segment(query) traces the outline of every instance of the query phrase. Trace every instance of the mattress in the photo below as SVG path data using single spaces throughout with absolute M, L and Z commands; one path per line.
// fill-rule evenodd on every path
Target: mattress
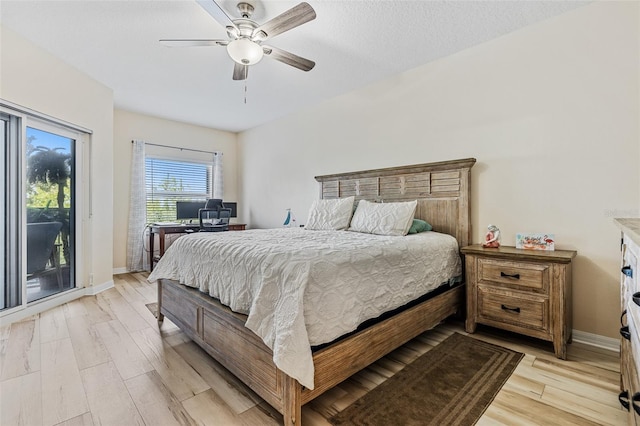
M 308 388 L 313 389 L 313 364 L 311 347 L 329 342 L 356 329 L 359 324 L 405 304 L 460 276 L 461 264 L 457 241 L 449 235 L 432 232 L 403 236 L 382 236 L 346 231 L 313 231 L 287 228 L 216 233 L 196 233 L 179 238 L 170 247 L 149 276 L 149 281 L 165 278 L 175 280 L 215 297 L 234 311 L 247 315 L 246 326 L 259 336 L 273 352 L 276 366 Z

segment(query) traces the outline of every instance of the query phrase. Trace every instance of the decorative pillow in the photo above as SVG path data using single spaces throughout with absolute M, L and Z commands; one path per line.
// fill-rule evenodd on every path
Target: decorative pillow
M 352 231 L 382 235 L 397 236 L 405 236 L 412 224 L 417 204 L 417 201 L 390 203 L 373 203 L 365 200 L 361 200 L 353 216 L 349 230 Z
M 427 222 L 419 219 L 413 219 L 413 222 L 408 232 L 408 234 L 415 234 L 423 232 L 430 231 L 433 229 L 431 225 Z
M 348 228 L 353 212 L 354 196 L 336 199 L 323 199 L 314 201 L 309 213 L 305 229 L 310 230 L 340 230 Z

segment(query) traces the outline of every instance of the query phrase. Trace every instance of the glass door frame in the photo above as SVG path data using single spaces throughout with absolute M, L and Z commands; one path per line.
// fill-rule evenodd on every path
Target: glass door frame
M 17 254 L 21 251 L 20 232 L 14 231 L 19 228 L 22 215 L 21 199 L 20 195 L 21 169 L 22 162 L 20 156 L 21 146 L 19 142 L 22 138 L 21 127 L 23 116 L 0 108 L 0 113 L 5 124 L 4 134 L 5 142 L 3 157 L 2 171 L 5 182 L 2 193 L 3 213 L 5 218 L 4 229 L 3 247 L 4 273 L 3 277 L 5 283 L 3 304 L 0 308 L 8 307 L 4 310 L 9 310 L 23 303 L 22 294 L 22 288 L 20 283 L 21 257 Z
M 32 117 L 27 117 L 22 123 L 22 171 L 22 184 L 20 190 L 20 194 L 22 198 L 22 213 L 20 221 L 22 228 L 21 238 L 22 246 L 22 263 L 21 274 L 22 300 L 24 305 L 31 305 L 39 301 L 49 299 L 73 289 L 82 287 L 78 278 L 82 276 L 79 265 L 82 265 L 82 250 L 78 250 L 82 241 L 78 234 L 82 227 L 82 210 L 78 207 L 82 206 L 82 170 L 77 170 L 82 168 L 82 148 L 83 142 L 82 133 Z M 26 200 L 27 178 L 27 127 L 57 135 L 73 140 L 71 156 L 74 163 L 71 167 L 72 173 L 69 191 L 72 201 L 69 213 L 70 227 L 73 231 L 70 243 L 73 258 L 71 262 L 73 268 L 70 272 L 72 276 L 71 281 L 75 286 L 70 289 L 57 292 L 49 296 L 31 301 L 27 301 L 27 265 L 27 245 L 26 241 L 27 229 L 27 209 Z
M 18 247 L 17 263 L 14 255 L 12 265 L 4 265 L 12 282 L 4 284 L 16 286 L 15 282 L 19 282 L 20 303 L 0 311 L 0 318 L 12 315 L 31 306 L 42 304 L 49 305 L 58 298 L 67 298 L 70 293 L 82 292 L 88 275 L 86 262 L 91 256 L 84 253 L 90 249 L 90 242 L 85 239 L 86 230 L 90 217 L 90 150 L 90 139 L 91 131 L 12 104 L 0 99 L 0 113 L 16 118 L 14 132 L 17 132 L 18 146 L 9 151 L 7 155 L 20 155 L 19 160 L 13 163 L 18 167 L 8 171 L 2 168 L 3 174 L 9 173 L 6 185 L 10 186 L 4 200 L 15 201 L 17 206 L 11 202 L 5 206 L 7 215 L 13 218 L 19 228 L 17 244 L 12 247 Z M 75 140 L 75 158 L 73 182 L 75 186 L 72 192 L 74 199 L 75 234 L 73 238 L 75 257 L 73 272 L 75 288 L 27 303 L 26 270 L 27 264 L 26 229 L 27 218 L 26 205 L 26 151 L 27 141 L 26 130 L 27 126 L 70 138 Z M 11 262 L 12 256 L 8 254 L 7 259 Z M 12 160 L 5 159 L 9 164 Z

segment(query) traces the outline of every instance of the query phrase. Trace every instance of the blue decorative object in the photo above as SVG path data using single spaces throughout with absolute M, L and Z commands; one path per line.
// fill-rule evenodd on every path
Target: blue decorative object
M 287 214 L 283 225 L 286 227 L 290 226 L 291 218 L 291 210 L 289 207 L 287 210 Z

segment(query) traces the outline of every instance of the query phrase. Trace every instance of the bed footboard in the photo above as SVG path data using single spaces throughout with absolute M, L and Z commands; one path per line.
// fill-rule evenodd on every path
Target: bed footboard
M 272 352 L 257 335 L 244 327 L 246 316 L 232 312 L 229 308 L 221 304 L 215 299 L 195 289 L 162 278 L 158 283 L 159 300 L 158 305 L 158 312 L 172 321 L 186 334 L 215 359 L 275 408 L 282 412 L 283 373 L 276 368 L 272 360 Z

